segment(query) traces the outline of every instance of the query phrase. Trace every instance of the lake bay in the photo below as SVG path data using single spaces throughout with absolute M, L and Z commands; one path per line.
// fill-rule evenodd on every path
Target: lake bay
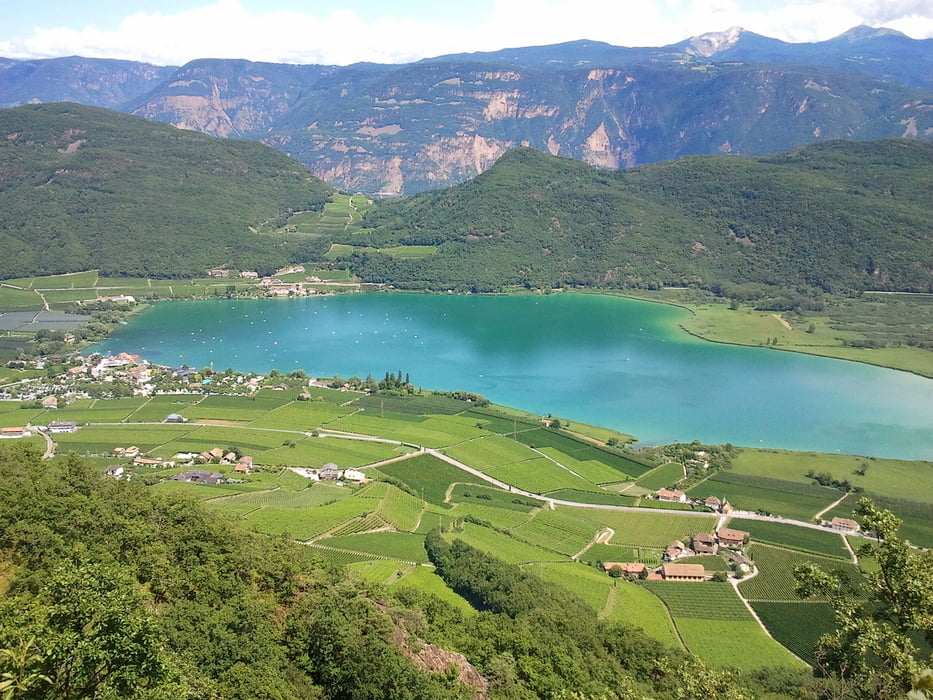
M 93 350 L 136 353 L 154 363 L 259 372 L 303 370 L 312 376 L 383 376 L 386 371 L 409 373 L 414 384 L 430 389 L 465 390 L 483 394 L 492 401 L 533 412 L 613 428 L 651 444 L 697 440 L 707 442 L 917 459 L 933 459 L 933 381 L 904 372 L 787 352 L 710 343 L 689 336 L 677 326 L 690 312 L 669 306 L 599 295 L 485 296 L 370 294 L 282 300 L 220 300 L 158 303 Z

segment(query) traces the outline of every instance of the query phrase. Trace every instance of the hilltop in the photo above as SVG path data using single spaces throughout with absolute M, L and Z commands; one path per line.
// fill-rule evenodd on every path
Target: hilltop
M 254 142 L 224 140 L 99 108 L 64 103 L 49 105 L 29 105 L 0 112 L 0 234 L 6 251 L 0 264 L 0 277 L 67 272 L 99 268 L 103 274 L 190 278 L 217 264 L 266 270 L 313 255 L 313 241 L 306 238 L 301 245 L 270 234 L 257 235 L 256 230 L 271 230 L 293 210 L 321 209 L 332 190 L 296 162 L 273 149 Z
M 648 288 L 694 285 L 729 295 L 754 291 L 781 294 L 780 287 L 804 287 L 832 292 L 872 289 L 929 291 L 933 285 L 929 262 L 932 205 L 928 195 L 933 187 L 933 145 L 917 141 L 887 140 L 863 143 L 835 141 L 763 158 L 698 156 L 621 171 L 607 171 L 524 147 L 505 154 L 493 168 L 465 184 L 376 206 L 362 222 L 369 230 L 343 241 L 357 246 L 350 260 L 354 270 L 366 280 L 392 283 L 399 287 L 491 291 L 514 285 L 548 289 L 553 287 Z M 374 250 L 400 244 L 436 246 L 435 254 L 403 261 Z

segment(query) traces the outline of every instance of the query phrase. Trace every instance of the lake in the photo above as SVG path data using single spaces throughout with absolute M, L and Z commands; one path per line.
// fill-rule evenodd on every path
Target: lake
M 933 380 L 876 367 L 761 348 L 749 348 L 710 343 L 690 337 L 677 325 L 689 312 L 669 306 L 599 295 L 491 296 L 360 294 L 287 300 L 221 300 L 160 303 L 142 313 L 95 350 L 133 352 L 159 364 L 264 372 L 302 370 L 313 376 L 384 376 L 386 371 L 409 373 L 414 384 L 430 389 L 465 390 L 483 394 L 492 401 L 534 412 L 617 429 L 650 444 L 693 441 L 918 459 L 933 459 Z

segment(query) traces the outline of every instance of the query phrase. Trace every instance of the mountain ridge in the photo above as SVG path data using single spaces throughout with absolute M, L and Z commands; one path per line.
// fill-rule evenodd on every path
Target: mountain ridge
M 241 59 L 199 59 L 173 69 L 82 59 L 19 62 L 0 59 L 0 90 L 5 104 L 62 99 L 111 108 L 217 136 L 261 141 L 298 159 L 321 178 L 345 190 L 391 195 L 408 194 L 462 182 L 480 173 L 510 148 L 527 145 L 552 154 L 568 155 L 601 167 L 621 168 L 701 153 L 763 155 L 833 138 L 870 139 L 900 137 L 933 140 L 933 40 L 914 40 L 890 30 L 857 27 L 829 41 L 795 45 L 735 28 L 703 34 L 665 47 L 618 47 L 592 40 L 435 57 L 408 64 L 299 65 L 252 62 Z

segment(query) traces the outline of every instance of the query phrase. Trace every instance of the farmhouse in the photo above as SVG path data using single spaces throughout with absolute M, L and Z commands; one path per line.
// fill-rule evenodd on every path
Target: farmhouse
M 133 460 L 133 465 L 153 467 L 173 467 L 175 463 L 167 461 L 160 458 L 151 458 L 140 456 L 136 456 Z
M 52 433 L 69 433 L 76 432 L 79 426 L 75 421 L 51 421 L 48 426 L 48 431 Z
M 319 479 L 324 480 L 336 480 L 340 478 L 341 472 L 335 463 L 327 463 L 319 470 L 318 475 Z
M 645 564 L 638 562 L 605 562 L 603 565 L 604 570 L 608 572 L 614 569 L 619 569 L 623 575 L 641 575 L 646 569 Z
M 251 473 L 253 466 L 253 458 L 250 456 L 242 456 L 238 461 L 234 469 L 234 472 L 239 473 L 243 473 L 247 474 Z
M 668 545 L 663 556 L 665 560 L 672 560 L 682 556 L 686 553 L 686 547 L 684 543 L 678 540 L 675 540 Z
M 123 475 L 125 470 L 122 465 L 109 465 L 106 471 L 106 475 L 114 478 L 119 479 Z
M 343 473 L 343 478 L 349 481 L 357 482 L 361 482 L 367 479 L 366 474 L 358 470 L 352 469 L 346 469 Z
M 190 482 L 206 484 L 218 484 L 222 483 L 224 478 L 222 474 L 200 470 L 191 470 L 177 474 L 171 478 L 175 481 Z
M 838 517 L 834 517 L 829 522 L 829 526 L 833 529 L 845 532 L 859 532 L 860 526 L 858 522 L 852 519 Z
M 662 501 L 669 502 L 676 502 L 685 503 L 687 500 L 687 496 L 683 491 L 677 490 L 661 489 L 657 491 L 657 498 Z
M 24 427 L 3 427 L 0 431 L 0 437 L 5 438 L 20 438 L 26 436 L 26 431 Z
M 688 564 L 666 563 L 661 566 L 661 575 L 665 581 L 706 581 L 706 572 L 704 566 L 697 564 Z
M 748 532 L 723 527 L 718 530 L 716 534 L 720 545 L 730 547 L 741 547 L 749 536 Z
M 712 534 L 704 533 L 698 533 L 693 535 L 691 542 L 691 549 L 698 554 L 714 554 L 716 550 L 716 541 Z

